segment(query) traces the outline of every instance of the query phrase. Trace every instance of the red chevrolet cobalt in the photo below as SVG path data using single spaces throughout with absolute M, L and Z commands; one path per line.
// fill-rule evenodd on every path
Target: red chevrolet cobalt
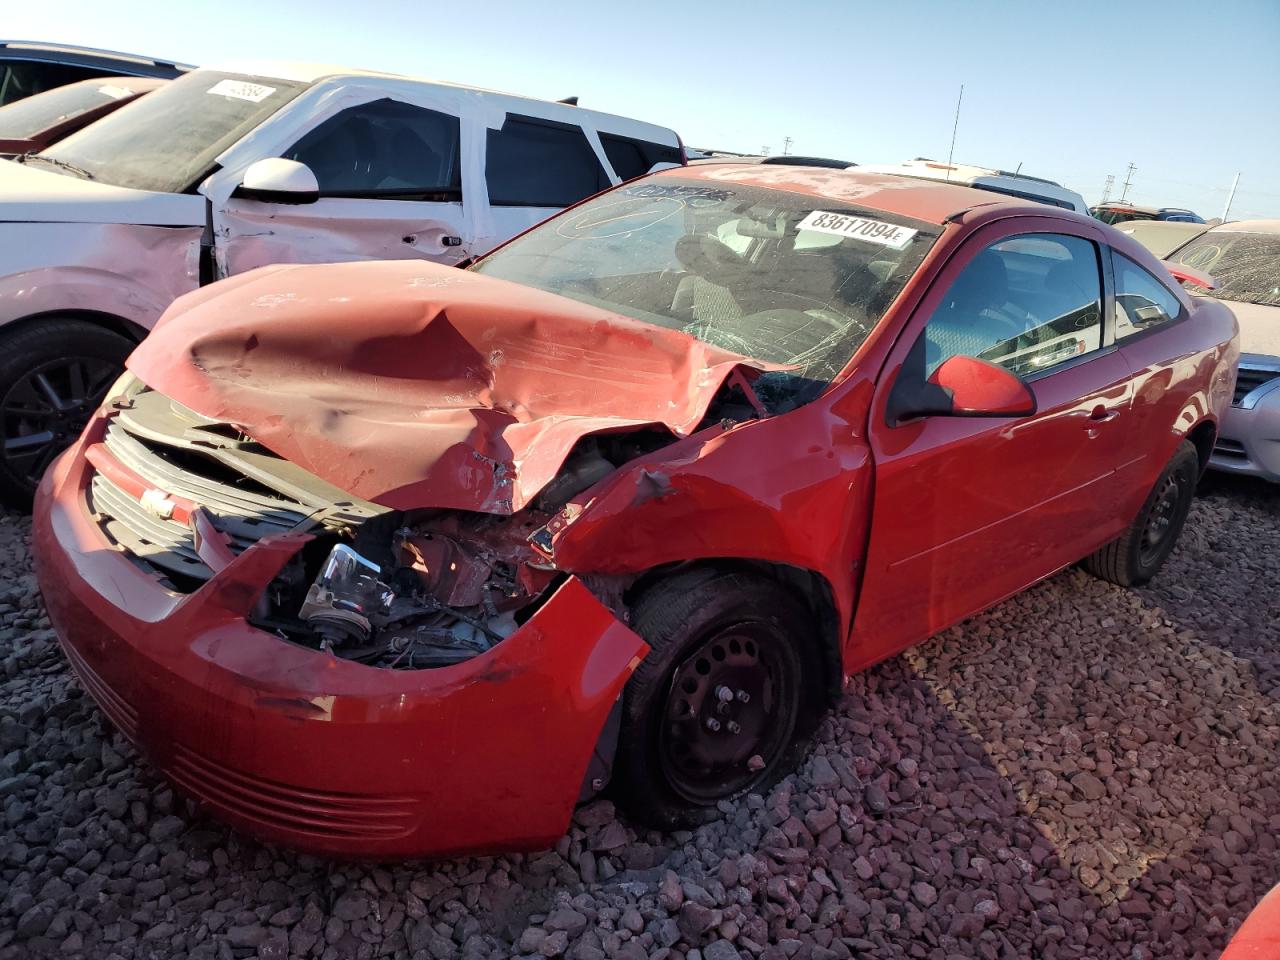
M 1187 297 L 1162 264 L 1124 235 L 1082 215 L 947 184 L 818 168 L 706 165 L 636 180 L 567 210 L 463 271 L 414 261 L 264 268 L 205 288 L 174 303 L 73 447 L 44 476 L 33 522 L 41 582 L 50 615 L 81 684 L 152 763 L 232 825 L 271 840 L 340 856 L 398 857 L 546 846 L 562 833 L 576 801 L 608 788 L 642 821 L 674 825 L 777 777 L 847 676 L 1076 562 L 1120 585 L 1146 582 L 1172 550 L 1234 386 L 1236 322 L 1221 302 Z

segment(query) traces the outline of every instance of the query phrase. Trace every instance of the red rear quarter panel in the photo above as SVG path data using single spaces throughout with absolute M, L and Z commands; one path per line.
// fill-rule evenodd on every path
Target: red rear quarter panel
M 1134 392 L 1132 413 L 1135 423 L 1134 436 L 1146 439 L 1132 449 L 1133 458 L 1122 466 L 1122 483 L 1134 492 L 1127 511 L 1134 516 L 1178 445 L 1202 424 L 1210 423 L 1215 434 L 1231 401 L 1239 356 L 1238 327 L 1233 313 L 1218 300 L 1184 297 L 1188 313 L 1184 319 L 1147 334 L 1121 341 L 1121 350 L 1134 372 Z

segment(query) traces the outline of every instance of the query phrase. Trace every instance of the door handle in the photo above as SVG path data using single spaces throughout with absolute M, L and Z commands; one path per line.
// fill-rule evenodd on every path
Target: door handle
M 459 236 L 446 235 L 441 238 L 443 246 L 448 247 L 462 246 L 462 238 Z
M 1117 418 L 1120 414 L 1119 410 L 1109 409 L 1102 405 L 1098 405 L 1093 408 L 1090 414 L 1089 418 L 1092 423 L 1108 422 Z

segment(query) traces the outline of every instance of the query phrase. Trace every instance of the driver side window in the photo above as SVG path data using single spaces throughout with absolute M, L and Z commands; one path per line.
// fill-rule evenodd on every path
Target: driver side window
M 306 164 L 316 175 L 321 197 L 400 200 L 457 201 L 461 199 L 459 118 L 389 98 L 351 107 L 332 116 L 302 137 L 283 157 Z
M 985 248 L 958 275 L 927 322 L 924 332 L 926 377 L 951 356 L 963 355 L 991 361 L 1022 377 L 1035 376 L 1100 348 L 1102 341 L 1102 287 L 1097 246 L 1080 237 L 1051 234 L 1030 234 L 1008 238 Z

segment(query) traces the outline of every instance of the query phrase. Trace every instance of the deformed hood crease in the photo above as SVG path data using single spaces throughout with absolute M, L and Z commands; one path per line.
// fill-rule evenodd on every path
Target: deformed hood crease
M 246 273 L 224 291 L 204 290 L 178 301 L 127 364 L 146 384 L 205 416 L 235 424 L 267 448 L 357 496 L 397 509 L 427 506 L 506 514 L 523 509 L 556 474 L 576 441 L 589 434 L 664 426 L 677 438 L 695 431 L 717 391 L 738 369 L 771 367 L 702 342 L 684 332 L 651 325 L 544 292 L 444 266 L 408 261 L 274 268 Z

